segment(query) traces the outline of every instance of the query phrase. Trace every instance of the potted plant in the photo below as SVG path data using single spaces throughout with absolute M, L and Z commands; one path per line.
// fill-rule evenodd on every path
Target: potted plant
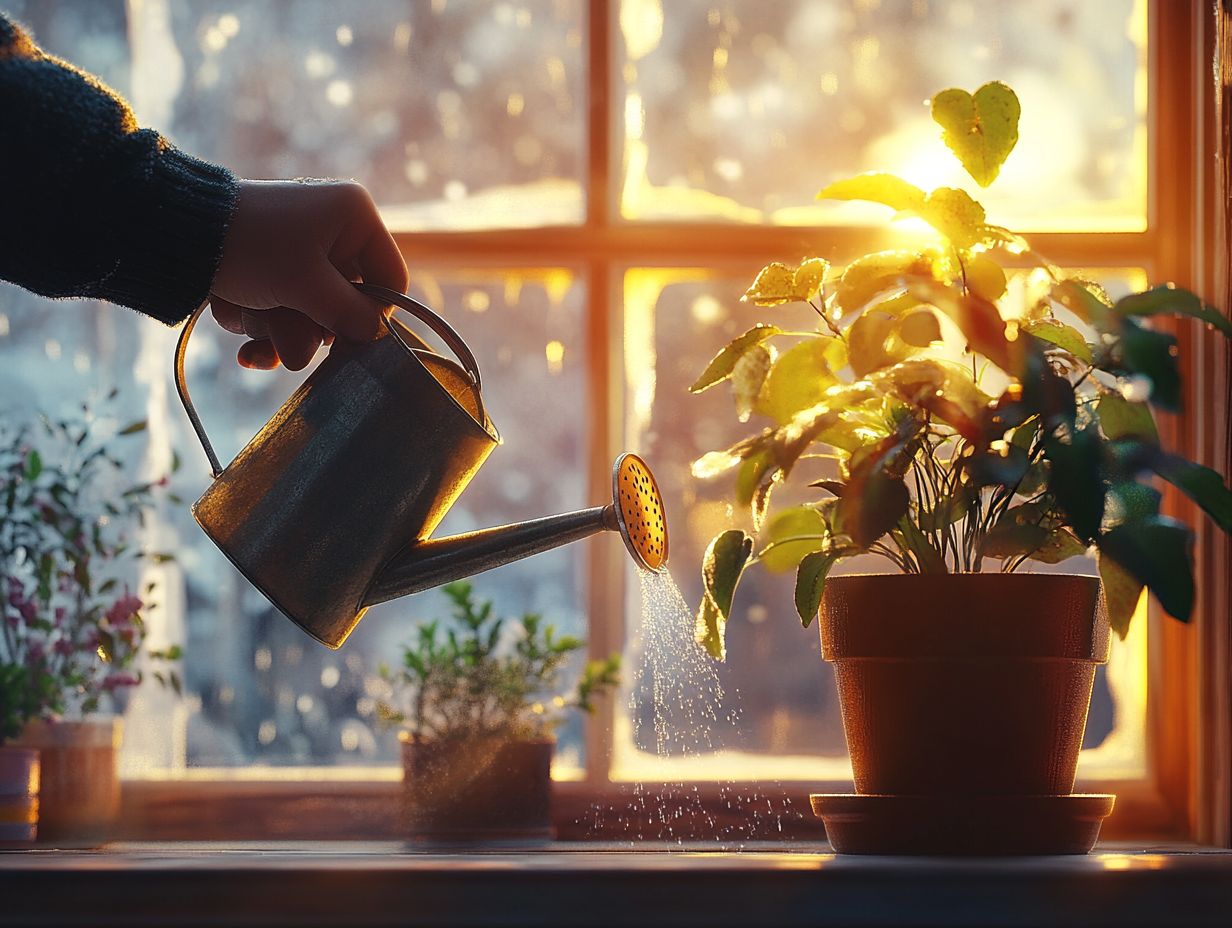
M 805 628 L 819 611 L 823 656 L 834 665 L 859 801 L 836 807 L 829 834 L 840 850 L 1024 850 L 1089 848 L 1111 803 L 1052 802 L 1071 793 L 1096 665 L 1107 659 L 1108 625 L 1123 637 L 1144 587 L 1176 619 L 1188 621 L 1193 607 L 1192 531 L 1162 512 L 1158 477 L 1187 495 L 1225 530 L 1232 526 L 1232 497 L 1219 474 L 1161 448 L 1152 409 L 1178 411 L 1182 399 L 1175 338 L 1152 322 L 1161 315 L 1195 318 L 1230 336 L 1232 323 L 1187 291 L 1166 285 L 1114 301 L 1094 282 L 1069 275 L 1032 249 L 1026 239 L 988 221 L 982 206 L 963 190 L 943 187 L 928 193 L 892 175 L 872 172 L 826 186 L 818 198 L 873 201 L 926 223 L 934 234 L 927 248 L 867 254 L 836 271 L 820 257 L 764 267 L 743 299 L 761 308 L 803 304 L 814 327 L 759 322 L 718 353 L 691 389 L 696 393 L 730 380 L 741 422 L 758 413 L 770 422 L 727 450 L 708 453 L 693 464 L 699 478 L 735 470 L 735 498 L 751 511 L 753 534 L 733 528 L 713 538 L 703 560 L 704 595 L 696 617 L 697 641 L 722 660 L 726 622 L 741 573 L 753 564 L 796 572 L 795 605 Z M 974 93 L 948 89 L 931 100 L 946 143 L 978 185 L 990 185 L 1016 143 L 1020 104 L 1009 86 L 993 82 Z M 843 559 L 872 554 L 889 560 L 896 574 L 828 577 Z M 1023 571 L 1090 552 L 1097 558 L 1099 578 Z M 816 490 L 816 500 L 769 515 L 772 491 L 790 480 Z
M 37 835 L 39 779 L 40 774 L 39 755 L 36 749 L 15 746 L 11 743 L 21 732 L 28 721 L 36 717 L 54 702 L 55 695 L 50 678 L 25 665 L 6 660 L 0 663 L 0 846 L 32 842 Z
M 404 779 L 404 816 L 410 834 L 421 837 L 550 837 L 551 760 L 555 744 L 552 733 L 568 709 L 593 712 L 595 697 L 619 683 L 619 655 L 587 663 L 570 697 L 563 693 L 562 676 L 570 657 L 584 647 L 582 639 L 560 635 L 537 614 L 527 613 L 518 620 L 497 617 L 491 601 L 478 599 L 469 583 L 457 582 L 441 587 L 452 603 L 450 621 L 421 623 L 414 641 L 404 646 L 402 665 L 395 670 L 383 665 L 378 672 L 388 686 L 388 698 L 378 704 L 379 717 L 386 723 L 400 725 Z
M 4 668 L 6 693 L 21 710 L 7 711 L 13 744 L 41 754 L 40 839 L 93 843 L 103 839 L 120 806 L 116 759 L 121 733 L 119 716 L 101 711 L 120 709 L 119 695 L 142 680 L 135 666 L 146 633 L 141 612 L 149 606 L 131 590 L 140 558 L 168 559 L 136 549 L 129 535 L 152 505 L 159 483 L 130 484 L 124 478 L 125 465 L 99 436 L 100 420 L 86 407 L 80 420 L 43 420 L 37 437 L 30 427 L 0 428 L 0 579 L 5 597 L 0 635 L 0 667 Z M 174 670 L 154 672 L 159 680 L 180 690 L 180 679 Z M 174 661 L 180 657 L 179 647 L 148 653 L 157 660 Z M 145 425 L 139 421 L 115 432 L 119 438 L 140 433 Z

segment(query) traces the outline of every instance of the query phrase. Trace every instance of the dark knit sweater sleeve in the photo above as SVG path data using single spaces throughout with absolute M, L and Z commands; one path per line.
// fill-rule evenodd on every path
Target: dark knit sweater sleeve
M 238 192 L 237 180 L 227 169 L 195 159 L 173 147 L 155 131 L 139 128 L 128 103 L 99 80 L 40 50 L 20 27 L 0 13 L 0 278 L 49 297 L 92 297 L 125 305 L 170 324 L 181 321 L 207 297 Z

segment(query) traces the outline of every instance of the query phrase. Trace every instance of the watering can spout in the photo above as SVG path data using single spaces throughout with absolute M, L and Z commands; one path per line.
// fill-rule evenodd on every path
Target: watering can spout
M 625 454 L 616 460 L 613 473 L 613 501 L 603 506 L 441 538 L 416 541 L 404 548 L 378 573 L 364 597 L 365 608 L 466 577 L 606 531 L 620 532 L 631 556 L 639 566 L 656 572 L 665 569 L 668 547 L 665 513 L 655 482 L 646 464 L 637 455 Z

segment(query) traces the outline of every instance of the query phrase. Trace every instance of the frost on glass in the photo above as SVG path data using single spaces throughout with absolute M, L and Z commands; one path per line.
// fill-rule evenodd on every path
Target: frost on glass
M 293 3 L 246 0 L 197 1 L 132 5 L 135 30 L 142 37 L 137 64 L 156 84 L 142 118 L 153 119 L 182 148 L 253 178 L 350 177 L 368 186 L 391 225 L 406 229 L 466 229 L 578 223 L 582 220 L 585 106 L 581 0 L 517 0 L 500 3 L 307 0 Z
M 732 507 L 731 473 L 707 481 L 692 477 L 689 465 L 707 451 L 728 446 L 749 432 L 757 418 L 742 426 L 732 414 L 732 390 L 726 385 L 692 396 L 687 390 L 720 347 L 759 321 L 798 331 L 817 325 L 811 311 L 800 305 L 763 309 L 738 301 L 757 269 L 755 263 L 744 278 L 698 269 L 631 269 L 625 273 L 624 338 L 627 383 L 625 441 L 650 461 L 669 509 L 672 575 L 691 607 L 701 599 L 701 556 L 712 537 L 727 528 L 751 529 L 747 509 Z M 832 668 L 821 660 L 817 626 L 802 630 L 792 600 L 794 575 L 752 571 L 742 581 L 727 628 L 727 661 L 715 666 L 730 708 L 739 714 L 739 725 L 716 727 L 711 751 L 663 758 L 656 743 L 655 700 L 647 679 L 636 587 L 631 588 L 626 650 L 630 692 L 618 707 L 614 736 L 613 778 L 842 779 L 850 775 Z M 1079 773 L 1089 777 L 1140 775 L 1144 764 L 1146 623 L 1139 623 L 1137 636 L 1115 645 L 1109 667 L 1099 670 Z M 769 516 L 820 497 L 803 488 L 810 480 L 835 477 L 833 461 L 805 455 L 797 466 L 799 477 L 773 495 Z M 1143 284 L 1141 272 L 1081 270 L 1119 295 Z M 870 556 L 843 563 L 843 573 L 886 572 L 886 562 Z M 670 736 L 691 721 L 671 704 L 658 709 Z M 1073 558 L 1054 569 L 1094 574 L 1094 563 Z
M 889 170 L 926 189 L 942 185 L 975 188 L 940 140 L 927 106 L 930 95 L 951 85 L 972 90 L 990 80 L 1010 82 L 1022 100 L 1021 143 L 1005 164 L 997 189 L 980 195 L 994 220 L 1022 230 L 1141 230 L 1146 224 L 1145 4 L 1139 0 L 985 0 L 797 0 L 767 4 L 752 0 L 621 0 L 619 28 L 624 81 L 622 215 L 631 220 L 711 220 L 788 224 L 867 222 L 886 211 L 843 204 L 815 204 L 814 195 L 826 183 L 867 170 Z

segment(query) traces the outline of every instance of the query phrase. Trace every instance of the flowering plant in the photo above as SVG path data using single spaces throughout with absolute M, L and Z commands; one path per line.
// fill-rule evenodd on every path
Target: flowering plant
M 106 695 L 142 682 L 134 665 L 146 636 L 143 616 L 152 583 L 139 595 L 132 588 L 139 558 L 167 561 L 171 555 L 144 552 L 134 546 L 130 533 L 154 504 L 156 491 L 168 481 L 124 485 L 124 464 L 97 435 L 100 423 L 84 405 L 79 421 L 43 419 L 37 442 L 32 427 L 0 425 L 0 742 L 15 736 L 29 719 L 96 711 Z M 115 432 L 113 437 L 133 436 L 144 430 L 145 422 L 135 422 Z M 173 662 L 181 656 L 179 647 L 149 653 L 156 658 Z M 155 676 L 180 691 L 180 678 L 173 669 Z
M 691 388 L 696 393 L 730 380 L 740 421 L 763 415 L 770 424 L 727 450 L 708 453 L 693 464 L 699 478 L 735 469 L 737 500 L 751 510 L 754 534 L 733 528 L 713 538 L 703 561 L 704 596 L 696 618 L 696 637 L 716 658 L 724 656 L 724 630 L 739 576 L 754 562 L 775 570 L 796 569 L 795 605 L 805 627 L 818 611 L 828 573 L 838 560 L 861 554 L 879 554 L 907 573 L 977 572 L 994 559 L 1005 572 L 1095 551 L 1112 627 L 1123 636 L 1144 587 L 1176 618 L 1187 621 L 1193 607 L 1192 530 L 1160 512 L 1159 478 L 1186 494 L 1226 531 L 1232 528 L 1232 495 L 1218 473 L 1161 448 L 1152 409 L 1180 410 L 1181 390 L 1176 338 L 1153 323 L 1154 316 L 1189 317 L 1232 336 L 1232 322 L 1188 292 L 1168 284 L 1114 301 L 1098 284 L 1066 273 L 1009 230 L 987 222 L 984 208 L 964 190 L 944 187 L 927 192 L 891 174 L 869 173 L 828 185 L 817 197 L 875 202 L 930 226 L 934 238 L 928 248 L 866 254 L 836 272 L 819 256 L 792 267 L 774 262 L 759 273 L 743 299 L 759 307 L 806 305 L 816 326 L 801 332 L 760 321 L 720 351 Z M 931 110 L 946 143 L 980 187 L 990 185 L 1017 142 L 1020 104 L 1010 87 L 991 82 L 972 94 L 954 88 L 935 95 Z M 826 460 L 833 470 L 807 482 L 825 497 L 768 517 L 771 493 L 806 459 Z M 1021 269 L 1016 280 L 1006 282 L 1009 267 Z

